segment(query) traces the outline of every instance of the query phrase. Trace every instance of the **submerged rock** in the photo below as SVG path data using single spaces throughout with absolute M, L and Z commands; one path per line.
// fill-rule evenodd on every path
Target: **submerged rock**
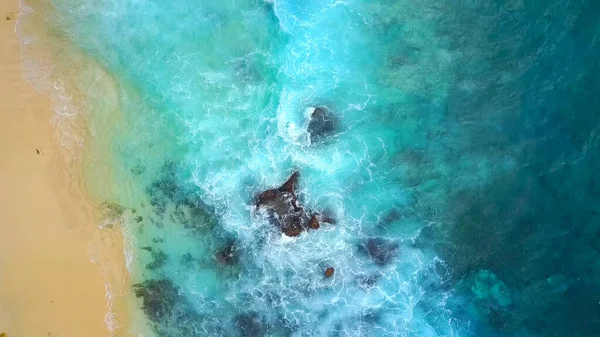
M 160 250 L 150 250 L 153 260 L 152 262 L 147 264 L 146 267 L 149 270 L 155 270 L 163 267 L 166 263 L 168 258 L 167 254 L 164 251 Z
M 334 211 L 328 210 L 324 210 L 320 217 L 321 222 L 327 223 L 333 225 L 337 223 L 337 221 L 333 212 Z
M 382 266 L 388 264 L 392 259 L 396 257 L 399 248 L 397 243 L 392 241 L 381 238 L 369 238 L 363 243 L 359 245 L 359 251 L 366 255 L 376 264 Z
M 247 337 L 257 337 L 264 336 L 266 332 L 265 327 L 258 314 L 254 313 L 249 313 L 245 314 L 241 314 L 235 317 L 234 320 L 240 336 Z
M 310 117 L 307 130 L 310 135 L 310 139 L 311 143 L 315 143 L 323 140 L 328 137 L 332 136 L 335 132 L 337 128 L 337 122 L 328 109 L 324 107 L 315 107 Z
M 256 199 L 256 206 L 268 209 L 270 217 L 275 225 L 279 227 L 284 234 L 288 236 L 298 236 L 305 228 L 304 224 L 308 221 L 307 216 L 303 208 L 299 206 L 297 197 L 295 191 L 300 174 L 296 171 L 291 176 L 282 186 L 276 189 L 267 190 L 259 194 Z
M 235 247 L 233 242 L 230 242 L 222 249 L 215 254 L 215 256 L 218 262 L 222 265 L 231 265 L 236 263 L 237 259 L 235 253 Z
M 135 296 L 142 299 L 143 304 L 142 309 L 150 320 L 155 322 L 159 322 L 172 313 L 176 306 L 179 299 L 178 289 L 173 284 L 170 280 L 164 279 L 159 280 L 147 280 L 142 283 L 136 284 L 132 286 Z

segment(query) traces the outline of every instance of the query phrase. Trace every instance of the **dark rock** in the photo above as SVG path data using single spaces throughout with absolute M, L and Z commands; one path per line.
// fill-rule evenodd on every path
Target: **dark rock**
M 391 261 L 397 254 L 399 246 L 395 242 L 381 238 L 369 238 L 363 243 L 359 245 L 359 251 L 366 255 L 376 264 L 381 266 L 385 265 Z
M 307 130 L 309 132 L 310 136 L 311 143 L 315 143 L 320 141 L 334 134 L 337 128 L 337 122 L 328 109 L 324 107 L 315 107 L 310 117 Z
M 142 283 L 133 285 L 133 290 L 136 297 L 141 298 L 143 302 L 142 309 L 151 321 L 158 322 L 169 316 L 176 306 L 179 299 L 179 294 L 177 289 L 170 280 L 163 279 L 161 280 L 147 280 Z
M 162 243 L 165 241 L 161 238 L 154 238 L 152 239 L 153 243 L 157 244 L 155 243 Z
M 308 227 L 312 229 L 318 229 L 320 226 L 319 222 L 316 215 L 313 215 L 310 219 L 308 223 Z
M 249 313 L 245 314 L 240 314 L 234 318 L 235 325 L 238 329 L 239 335 L 241 337 L 260 337 L 265 335 L 265 328 L 259 316 L 255 313 Z
M 303 227 L 300 226 L 296 224 L 294 224 L 289 226 L 288 226 L 283 229 L 283 233 L 288 236 L 293 237 L 297 236 L 303 231 Z
M 307 222 L 308 218 L 303 208 L 298 205 L 298 200 L 295 191 L 300 174 L 296 171 L 291 176 L 282 186 L 276 189 L 271 189 L 263 192 L 258 195 L 255 202 L 257 207 L 262 207 L 267 209 L 270 217 L 273 222 L 285 235 L 292 236 L 297 236 L 305 229 L 304 224 Z
M 325 271 L 324 273 L 325 277 L 329 278 L 329 277 L 333 276 L 334 272 L 335 271 L 333 267 L 328 267 Z
M 236 263 L 237 259 L 235 253 L 235 247 L 233 242 L 230 242 L 222 249 L 215 254 L 215 256 L 218 262 L 222 265 L 231 265 Z
M 392 208 L 382 219 L 381 221 L 383 225 L 387 225 L 392 223 L 393 222 L 401 219 L 402 218 L 402 214 L 401 213 L 398 209 L 394 208 Z

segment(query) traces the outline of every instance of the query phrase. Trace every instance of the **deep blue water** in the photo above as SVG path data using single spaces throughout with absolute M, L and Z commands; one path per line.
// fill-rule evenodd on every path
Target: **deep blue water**
M 49 5 L 32 1 L 27 5 L 33 11 L 21 23 L 23 39 L 34 35 L 26 27 L 40 24 L 61 44 L 58 68 L 84 80 L 77 82 L 78 94 L 90 102 L 85 113 L 91 131 L 87 182 L 106 208 L 121 215 L 132 258 L 133 305 L 142 308 L 131 329 L 135 332 L 148 325 L 157 336 L 591 336 L 600 334 L 600 181 L 596 184 L 600 130 L 599 65 L 600 3 L 589 1 L 493 1 L 243 0 L 201 1 L 179 0 L 76 1 L 62 0 Z M 300 175 L 296 195 L 307 215 L 319 214 L 320 229 L 306 229 L 296 237 L 286 237 L 255 199 L 261 192 L 281 186 L 296 170 Z M 102 95 L 105 78 L 75 67 L 85 63 L 101 68 L 115 88 L 110 98 Z M 99 162 L 109 163 L 111 178 L 95 170 Z M 323 112 L 328 123 L 314 124 L 318 112 Z

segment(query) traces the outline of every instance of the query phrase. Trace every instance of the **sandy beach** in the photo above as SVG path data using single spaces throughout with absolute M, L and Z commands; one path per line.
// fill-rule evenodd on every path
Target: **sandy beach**
M 111 335 L 104 319 L 109 307 L 102 270 L 113 278 L 124 270 L 121 238 L 117 230 L 110 232 L 96 230 L 93 208 L 84 198 L 85 193 L 77 190 L 77 181 L 65 167 L 50 122 L 52 115 L 49 99 L 38 93 L 22 79 L 18 38 L 14 29 L 19 9 L 17 0 L 0 0 L 0 51 L 0 134 L 0 264 L 0 333 L 5 332 L 10 337 L 40 337 L 57 336 L 90 337 Z M 115 250 L 107 260 L 122 265 L 116 268 L 98 265 L 91 261 L 90 255 L 106 255 L 106 247 Z M 124 292 L 124 288 L 112 284 L 114 293 Z M 99 242 L 104 248 L 98 250 Z M 127 277 L 121 276 L 123 283 Z

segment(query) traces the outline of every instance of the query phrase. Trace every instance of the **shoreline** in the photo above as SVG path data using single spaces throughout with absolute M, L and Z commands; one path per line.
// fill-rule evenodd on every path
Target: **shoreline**
M 0 204 L 2 208 L 0 220 L 0 333 L 5 332 L 8 337 L 49 336 L 125 336 L 129 277 L 125 265 L 122 234 L 118 228 L 98 230 L 94 203 L 87 195 L 75 168 L 65 167 L 64 148 L 56 142 L 55 131 L 49 122 L 53 116 L 49 98 L 37 93 L 23 78 L 21 71 L 21 55 L 15 25 L 19 10 L 18 0 L 0 0 L 2 18 L 0 26 L 0 48 L 4 51 L 0 57 L 0 96 L 3 106 L 0 110 L 0 154 L 3 159 L 0 163 Z M 113 325 L 112 334 L 107 323 Z

